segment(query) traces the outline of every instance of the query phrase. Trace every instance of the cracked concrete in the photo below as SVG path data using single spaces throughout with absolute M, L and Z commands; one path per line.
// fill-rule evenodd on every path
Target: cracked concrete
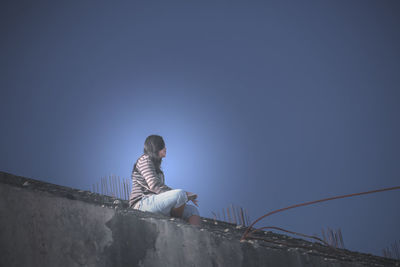
M 94 205 L 66 198 L 62 198 L 43 192 L 32 191 L 1 184 L 0 189 L 0 195 L 2 199 L 0 203 L 0 231 L 1 249 L 0 266 L 100 266 L 101 257 L 106 247 L 113 243 L 112 231 L 106 226 L 106 222 L 110 220 L 115 214 L 115 209 L 107 209 Z
M 245 229 L 221 222 L 215 223 L 210 219 L 202 218 L 202 228 L 193 227 L 182 220 L 139 211 L 128 208 L 125 202 L 84 191 L 59 186 L 0 172 L 0 266 L 56 266 L 60 267 L 89 266 L 143 266 L 147 267 L 158 266 L 195 266 L 204 267 L 227 266 L 231 267 L 260 266 L 400 266 L 399 261 L 354 252 L 334 250 L 299 239 L 288 238 L 284 236 L 266 232 L 261 235 L 287 242 L 287 246 L 261 241 L 250 241 L 240 242 L 240 237 Z

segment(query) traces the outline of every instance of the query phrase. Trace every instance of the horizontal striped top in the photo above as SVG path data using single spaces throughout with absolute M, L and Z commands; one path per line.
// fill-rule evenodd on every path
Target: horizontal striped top
M 137 169 L 133 168 L 131 177 L 132 179 L 132 188 L 129 200 L 129 206 L 132 207 L 144 196 L 153 194 L 157 194 L 172 190 L 172 188 L 168 187 L 165 183 L 165 179 L 163 173 L 157 174 L 153 163 L 150 158 L 148 154 L 142 154 L 136 162 L 136 168 Z

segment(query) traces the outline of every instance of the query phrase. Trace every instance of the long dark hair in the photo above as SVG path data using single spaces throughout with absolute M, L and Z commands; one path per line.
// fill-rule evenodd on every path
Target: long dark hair
M 149 155 L 149 157 L 153 163 L 155 167 L 156 173 L 158 174 L 163 172 L 161 169 L 162 158 L 159 157 L 159 151 L 165 148 L 165 143 L 162 137 L 158 135 L 151 135 L 146 138 L 144 145 L 144 154 Z M 134 168 L 135 170 L 136 168 L 136 162 Z

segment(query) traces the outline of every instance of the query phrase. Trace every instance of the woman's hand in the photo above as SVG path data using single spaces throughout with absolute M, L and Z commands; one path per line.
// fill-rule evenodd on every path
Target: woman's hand
M 191 193 L 193 192 L 188 192 L 188 191 L 186 192 L 188 199 L 188 200 L 192 201 L 196 206 L 198 206 L 197 202 L 198 202 L 197 198 L 197 194 Z
M 198 207 L 198 203 L 197 205 L 198 200 L 194 199 L 190 200 Z
M 186 194 L 188 198 L 188 200 L 192 200 L 197 198 L 197 194 L 195 194 L 191 192 L 186 191 Z

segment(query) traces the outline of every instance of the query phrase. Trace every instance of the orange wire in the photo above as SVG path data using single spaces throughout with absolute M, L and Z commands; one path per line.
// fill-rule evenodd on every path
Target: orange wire
M 393 187 L 375 190 L 365 192 L 343 195 L 317 200 L 294 205 L 288 207 L 275 210 L 264 215 L 255 220 L 246 230 L 241 238 L 241 241 L 247 238 L 247 234 L 248 235 L 251 228 L 254 224 L 266 217 L 279 212 L 297 207 L 309 205 L 321 202 L 337 199 L 356 196 L 359 195 L 369 194 L 374 193 L 392 190 L 400 189 L 400 186 L 397 186 Z
M 331 246 L 328 243 L 318 237 L 295 232 L 283 229 L 283 228 L 272 226 L 266 226 L 268 227 L 264 227 L 256 229 L 247 234 L 246 238 L 252 238 L 251 235 L 253 233 L 257 231 L 260 231 L 264 229 L 273 229 L 282 231 L 287 232 L 292 234 L 301 236 L 309 238 L 315 239 L 323 243 L 328 246 Z

